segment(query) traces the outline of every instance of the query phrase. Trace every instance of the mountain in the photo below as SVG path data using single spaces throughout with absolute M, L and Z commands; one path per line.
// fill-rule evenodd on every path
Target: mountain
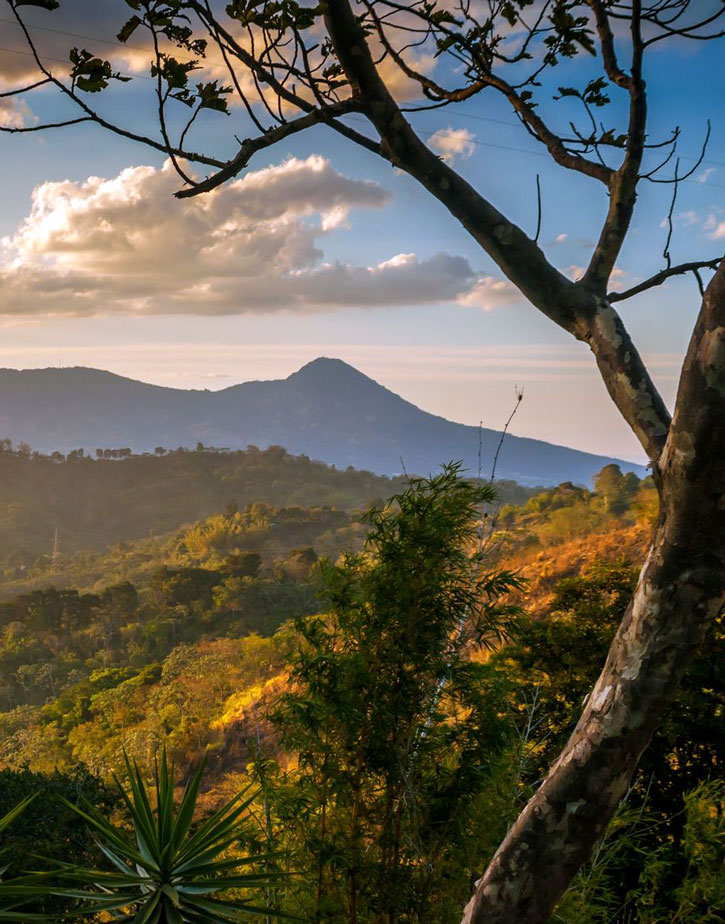
M 399 473 L 403 467 L 409 472 L 426 474 L 448 460 L 463 460 L 472 471 L 478 467 L 479 428 L 459 424 L 425 412 L 338 359 L 318 358 L 283 380 L 246 382 L 219 391 L 174 389 L 147 384 L 103 371 L 80 367 L 60 369 L 0 370 L 0 436 L 24 442 L 41 451 L 127 447 L 137 452 L 202 444 L 237 449 L 251 444 L 263 448 L 274 445 L 341 467 L 351 466 L 384 474 Z M 565 481 L 587 483 L 607 463 L 618 462 L 624 470 L 644 474 L 642 466 L 532 439 L 507 435 L 498 460 L 497 475 L 524 484 L 550 485 Z M 498 431 L 483 429 L 484 471 L 488 471 L 501 435 Z

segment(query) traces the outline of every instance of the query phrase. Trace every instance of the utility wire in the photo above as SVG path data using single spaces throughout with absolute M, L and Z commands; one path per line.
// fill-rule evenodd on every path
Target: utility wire
M 484 147 L 539 157 L 549 158 L 547 152 L 534 150 L 513 145 L 506 145 L 474 139 L 467 139 L 468 143 L 478 147 Z M 153 51 L 139 46 L 132 46 L 115 41 L 39 26 L 34 28 L 71 38 L 77 38 L 140 51 Z M 497 119 L 456 110 L 450 110 L 458 117 L 510 127 L 521 128 L 520 123 L 512 121 Z M 34 58 L 31 52 L 0 46 L 0 52 L 14 54 Z M 683 181 L 710 188 L 725 189 L 725 184 L 710 183 L 704 184 L 693 178 Z M 425 138 L 431 138 L 441 130 L 431 131 L 416 129 L 417 134 Z M 140 74 L 122 74 L 121 76 L 137 79 L 152 80 L 151 76 Z M 725 162 L 703 159 L 701 163 L 725 168 Z M 68 64 L 67 60 L 45 56 L 45 60 L 55 63 Z M 700 159 L 687 155 L 680 155 L 681 159 L 692 160 Z M 354 121 L 369 124 L 366 119 L 350 117 Z M 0 17 L 0 23 L 11 23 L 13 21 Z

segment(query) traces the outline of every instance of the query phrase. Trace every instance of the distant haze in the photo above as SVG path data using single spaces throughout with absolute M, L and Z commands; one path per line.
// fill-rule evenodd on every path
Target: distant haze
M 501 433 L 478 428 L 455 423 L 421 410 L 338 359 L 318 358 L 283 380 L 248 382 L 219 391 L 183 390 L 147 384 L 99 370 L 83 368 L 28 370 L 0 370 L 0 437 L 26 442 L 34 449 L 44 451 L 128 447 L 135 452 L 153 451 L 158 445 L 168 449 L 203 445 L 236 449 L 255 446 L 283 445 L 287 450 L 342 467 L 351 466 L 389 475 L 402 472 L 428 474 L 444 462 L 461 459 L 472 473 L 478 472 L 480 441 L 482 475 L 489 476 Z M 592 476 L 608 462 L 619 462 L 623 470 L 644 474 L 642 466 L 508 434 L 501 449 L 496 475 L 525 484 L 590 483 Z

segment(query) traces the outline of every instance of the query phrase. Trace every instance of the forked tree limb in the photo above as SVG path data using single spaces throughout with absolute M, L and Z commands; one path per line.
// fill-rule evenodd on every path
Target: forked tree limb
M 626 83 L 630 101 L 627 138 L 624 158 L 618 170 L 613 173 L 609 185 L 610 198 L 608 212 L 596 246 L 582 281 L 603 296 L 630 227 L 636 201 L 636 193 L 646 142 L 647 108 L 646 87 L 642 72 L 644 46 L 642 37 L 641 0 L 632 0 L 631 21 L 631 41 L 632 47 L 631 70 Z M 607 23 L 607 14 L 601 8 L 597 21 L 603 33 L 602 19 Z
M 325 16 L 326 26 L 355 98 L 380 136 L 383 152 L 394 164 L 418 180 L 466 229 L 528 300 L 551 319 L 578 339 L 589 344 L 610 394 L 653 462 L 658 458 L 664 444 L 670 420 L 669 413 L 620 317 L 606 299 L 583 282 L 573 283 L 549 263 L 540 247 L 429 148 L 416 133 L 401 111 L 378 72 L 362 29 L 347 0 L 329 0 Z M 627 173 L 626 186 L 631 182 Z
M 721 258 L 711 260 L 695 261 L 679 264 L 663 270 L 649 278 L 621 292 L 610 292 L 607 297 L 610 303 L 621 301 L 628 299 L 650 289 L 661 285 L 668 279 L 677 275 L 681 275 L 691 272 L 695 273 L 703 269 L 716 269 Z
M 610 820 L 653 733 L 709 623 L 723 605 L 725 582 L 725 536 L 722 525 L 725 472 L 725 311 L 725 272 L 722 265 L 708 288 L 683 373 L 674 425 L 615 308 L 598 291 L 608 278 L 631 217 L 644 139 L 645 99 L 633 80 L 630 126 L 636 134 L 613 193 L 618 199 L 608 216 L 594 261 L 593 284 L 569 282 L 550 265 L 537 245 L 427 149 L 404 118 L 379 75 L 348 0 L 329 0 L 325 21 L 341 63 L 392 161 L 421 182 L 464 226 L 535 306 L 591 347 L 609 393 L 651 457 L 662 499 L 662 514 L 638 587 L 610 650 L 609 657 L 570 742 L 496 854 L 465 911 L 463 924 L 544 924 Z M 707 526 L 700 530 L 703 498 L 708 506 Z
M 462 924 L 541 924 L 546 920 L 610 820 L 665 709 L 671 704 L 682 676 L 700 646 L 706 630 L 725 604 L 725 533 L 722 522 L 725 503 L 725 260 L 708 286 L 683 368 L 674 418 L 660 463 L 661 511 L 651 548 L 632 600 L 610 649 L 608 659 L 568 744 L 508 834 L 480 881 L 464 914 Z
M 651 24 L 669 4 L 650 4 L 642 15 L 640 0 L 620 12 L 612 4 L 589 0 L 608 77 L 630 95 L 629 125 L 622 164 L 616 171 L 583 158 L 570 163 L 562 154 L 578 158 L 558 136 L 548 137 L 547 128 L 517 90 L 491 76 L 485 82 L 505 94 L 531 132 L 546 145 L 555 161 L 606 182 L 610 195 L 609 210 L 584 278 L 573 283 L 549 262 L 538 244 L 427 147 L 408 122 L 377 70 L 362 23 L 351 8 L 351 0 L 325 0 L 323 21 L 352 96 L 342 105 L 336 91 L 323 99 L 309 69 L 315 103 L 277 76 L 279 65 L 249 49 L 215 19 L 209 3 L 190 0 L 184 7 L 193 11 L 230 56 L 248 68 L 258 89 L 263 86 L 275 95 L 280 112 L 274 127 L 245 143 L 231 161 L 186 152 L 111 125 L 45 68 L 18 16 L 42 75 L 78 106 L 84 116 L 125 137 L 220 170 L 217 178 L 191 188 L 190 195 L 213 187 L 241 172 L 255 152 L 321 121 L 410 174 L 456 218 L 525 297 L 546 316 L 592 349 L 605 386 L 650 458 L 660 494 L 661 514 L 637 589 L 610 650 L 608 660 L 569 743 L 499 849 L 465 911 L 464 924 L 543 924 L 606 826 L 708 625 L 723 604 L 725 581 L 725 500 L 725 268 L 720 264 L 706 292 L 684 366 L 673 422 L 613 303 L 655 285 L 679 271 L 697 271 L 701 265 L 671 268 L 624 293 L 607 295 L 605 290 L 631 222 L 646 141 L 647 100 L 642 68 L 643 42 L 639 20 Z M 632 54 L 629 72 L 619 63 L 610 18 L 630 21 Z M 340 118 L 348 106 L 364 115 L 380 137 L 379 144 L 346 125 Z M 287 120 L 282 104 L 298 114 Z

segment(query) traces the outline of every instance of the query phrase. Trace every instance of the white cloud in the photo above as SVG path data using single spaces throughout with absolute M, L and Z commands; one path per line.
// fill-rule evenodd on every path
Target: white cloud
M 349 306 L 395 306 L 450 302 L 474 296 L 482 283 L 464 257 L 440 253 L 423 259 L 409 253 L 395 255 L 372 266 L 325 262 L 320 242 L 331 230 L 344 227 L 353 208 L 383 208 L 390 195 L 374 182 L 348 178 L 333 169 L 328 159 L 315 155 L 254 171 L 211 194 L 181 201 L 172 197 L 180 182 L 170 165 L 128 167 L 115 177 L 45 183 L 34 189 L 30 212 L 14 234 L 0 242 L 0 313 L 13 316 L 175 313 L 217 315 L 286 310 L 306 312 Z
M 715 173 L 717 169 L 716 167 L 708 167 L 701 173 L 695 177 L 696 182 L 703 184 L 707 182 L 711 175 Z
M 714 225 L 709 237 L 717 240 L 725 238 L 725 221 L 722 221 Z
M 36 120 L 27 105 L 24 101 L 10 98 L 0 99 L 0 126 L 12 128 L 23 127 Z
M 470 290 L 458 298 L 458 303 L 468 307 L 478 308 L 484 311 L 490 311 L 516 301 L 520 301 L 524 298 L 511 282 L 490 276 L 479 278 Z
M 618 291 L 623 289 L 632 282 L 629 272 L 619 267 L 615 266 L 610 273 L 609 283 L 611 290 Z M 579 281 L 584 275 L 586 271 L 586 267 L 575 265 L 571 265 L 563 271 L 574 281 Z
M 698 213 L 694 210 L 688 210 L 680 213 L 678 216 L 680 223 L 686 227 L 691 227 L 697 225 L 700 221 Z
M 672 219 L 673 225 L 688 228 L 694 227 L 702 223 L 702 219 L 696 210 L 691 209 L 675 213 Z M 668 217 L 663 217 L 658 225 L 662 229 L 667 229 L 669 225 Z
M 707 218 L 703 224 L 703 229 L 706 231 L 712 231 L 717 225 L 717 220 L 714 214 L 710 213 Z
M 457 157 L 467 158 L 473 154 L 475 149 L 474 140 L 476 135 L 465 129 L 454 129 L 450 127 L 439 130 L 430 137 L 428 143 L 431 148 L 441 155 L 442 159 L 451 165 Z
M 554 244 L 560 244 L 567 240 L 568 236 L 566 233 L 561 233 L 556 236 L 554 240 Z

